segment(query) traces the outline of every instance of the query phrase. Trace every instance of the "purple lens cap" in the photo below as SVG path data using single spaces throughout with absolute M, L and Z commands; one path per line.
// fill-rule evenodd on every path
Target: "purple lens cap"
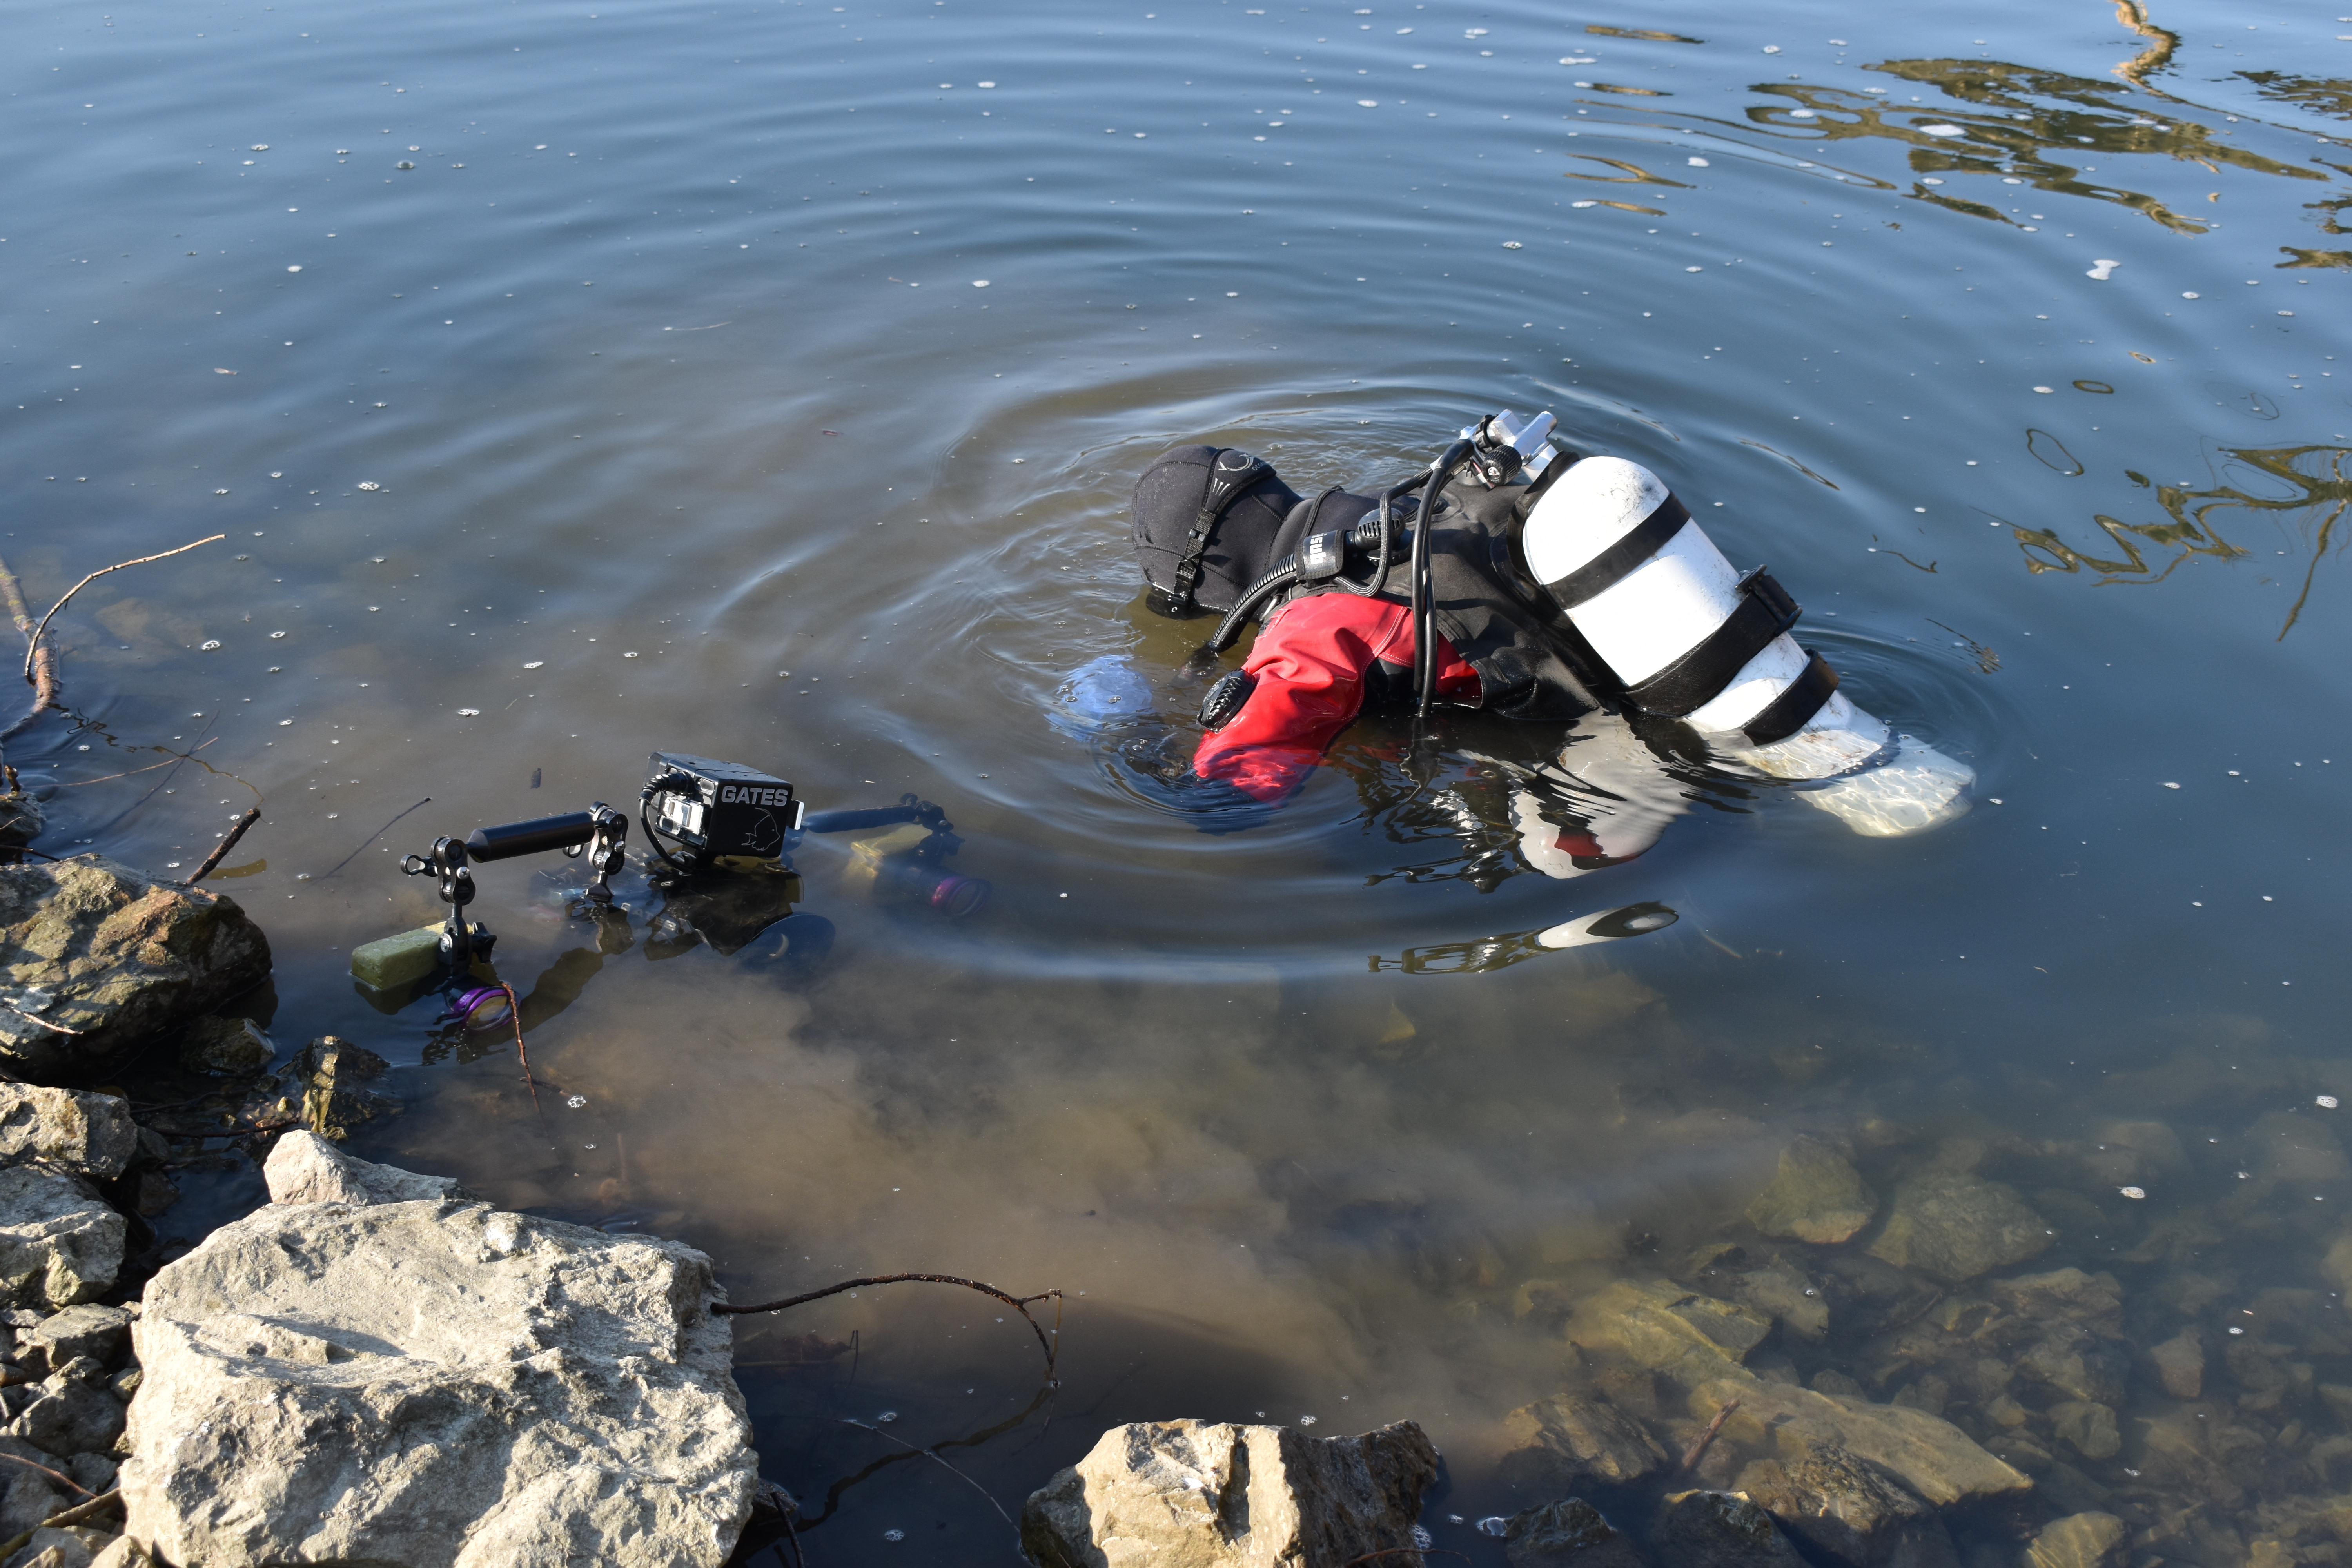
M 462 1018 L 469 1029 L 479 1029 L 496 1026 L 505 1022 L 510 1009 L 508 994 L 502 987 L 478 986 L 462 993 L 452 1005 L 447 1016 L 451 1019 Z

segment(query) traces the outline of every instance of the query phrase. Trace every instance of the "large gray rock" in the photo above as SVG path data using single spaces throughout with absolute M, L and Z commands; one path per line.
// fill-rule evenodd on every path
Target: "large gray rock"
M 108 1179 L 121 1174 L 139 1151 L 138 1131 L 130 1115 L 127 1101 L 119 1097 L 20 1083 L 0 1083 L 0 1166 L 39 1162 L 62 1169 Z
M 131 1534 L 166 1561 L 226 1568 L 298 1562 L 403 1564 L 403 1568 L 550 1568 L 583 1562 L 633 1568 L 715 1567 L 729 1556 L 751 1509 L 757 1465 L 708 1258 L 680 1244 L 600 1232 L 451 1201 L 271 1205 L 217 1231 L 149 1283 L 133 1338 L 143 1376 L 132 1402 L 121 1479 Z
M 2035 1256 L 2050 1244 L 2051 1228 L 2006 1187 L 1962 1171 L 1930 1169 L 1897 1186 L 1888 1218 L 1870 1253 L 1898 1267 L 1916 1268 L 1950 1283 L 1960 1283 L 1995 1268 L 2010 1266 Z
M 1497 1477 L 1507 1485 L 1559 1497 L 1594 1487 L 1627 1487 L 1666 1467 L 1670 1458 L 1643 1427 L 1606 1402 L 1562 1394 L 1519 1408 L 1504 1418 L 1503 1436 L 1507 1450 L 1498 1465 Z
M 1820 1244 L 1839 1244 L 1849 1239 L 1869 1223 L 1876 1213 L 1877 1198 L 1844 1157 L 1830 1145 L 1813 1138 L 1800 1136 L 1780 1155 L 1775 1177 L 1747 1210 L 1749 1222 L 1765 1234 Z
M 95 1298 L 113 1284 L 122 1261 L 128 1223 L 76 1177 L 32 1168 L 0 1169 L 0 1305 L 51 1311 Z
M 354 1158 L 318 1134 L 295 1129 L 281 1135 L 264 1165 L 264 1175 L 273 1205 L 337 1203 L 357 1207 L 413 1201 L 472 1200 L 477 1196 L 452 1178 L 422 1174 Z
M 266 979 L 271 967 L 268 939 L 233 900 L 209 891 L 155 882 L 129 868 L 95 857 L 58 862 L 0 866 L 0 995 L 11 1000 L 0 1012 L 0 1058 L 20 1078 L 70 1079 L 95 1074 L 131 1049 L 213 1009 Z
M 1590 1503 L 1573 1497 L 1514 1515 L 1507 1522 L 1505 1532 L 1507 1560 L 1512 1568 L 1643 1568 L 1643 1559 L 1634 1546 Z
M 1435 1450 L 1416 1423 L 1400 1422 L 1357 1436 L 1311 1437 L 1292 1428 L 1185 1420 L 1113 1427 L 1076 1466 L 1061 1471 L 1030 1497 L 1023 1515 L 1023 1543 L 1041 1568 L 1265 1568 L 1344 1563 L 1369 1553 L 1408 1549 L 1382 1563 L 1421 1568 L 1412 1533 L 1422 1493 L 1438 1474 Z

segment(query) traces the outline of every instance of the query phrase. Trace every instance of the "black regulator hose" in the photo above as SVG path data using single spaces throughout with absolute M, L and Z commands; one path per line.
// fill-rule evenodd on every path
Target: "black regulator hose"
M 1432 465 L 1419 526 L 1415 529 L 1411 565 L 1411 608 L 1416 637 L 1415 662 L 1416 722 L 1425 721 L 1433 700 L 1436 669 L 1433 598 L 1430 581 L 1429 540 L 1434 526 L 1434 514 L 1444 489 L 1459 468 L 1475 456 L 1476 448 L 1473 440 L 1457 440 Z
M 1254 614 L 1263 601 L 1296 580 L 1299 570 L 1295 560 L 1270 571 L 1244 593 L 1233 609 L 1226 614 L 1210 637 L 1196 653 L 1192 662 L 1198 665 L 1212 661 L 1228 648 L 1237 637 L 1242 626 Z
M 1360 585 L 1341 574 L 1336 581 L 1346 591 L 1360 596 L 1375 597 L 1384 593 L 1390 570 L 1395 527 L 1393 504 L 1398 499 L 1417 489 L 1426 483 L 1429 475 L 1425 472 L 1413 476 L 1381 491 L 1377 509 L 1379 533 L 1376 548 L 1376 563 L 1370 583 Z

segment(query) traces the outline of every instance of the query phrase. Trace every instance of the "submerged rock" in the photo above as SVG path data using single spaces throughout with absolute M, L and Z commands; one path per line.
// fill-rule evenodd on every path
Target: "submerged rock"
M 127 1101 L 118 1097 L 19 1083 L 0 1083 L 0 1166 L 37 1161 L 66 1171 L 105 1178 L 120 1175 L 139 1151 L 138 1131 L 130 1115 Z
M 2024 1552 L 2025 1568 L 2108 1568 L 2121 1561 L 2127 1534 L 2126 1524 L 2115 1515 L 2098 1511 L 2086 1511 L 2062 1518 L 2043 1527 Z
M 273 1205 L 335 1203 L 359 1207 L 380 1204 L 441 1200 L 478 1201 L 476 1195 L 451 1178 L 427 1175 L 357 1159 L 343 1152 L 324 1138 L 302 1129 L 283 1133 L 267 1159 L 263 1173 Z
M 15 1000 L 0 1012 L 0 1060 L 23 1078 L 69 1079 L 95 1074 L 129 1050 L 213 1009 L 266 980 L 271 964 L 268 940 L 233 900 L 209 891 L 156 882 L 124 866 L 94 857 L 51 863 L 0 866 L 0 989 Z
M 1780 1531 L 1771 1513 L 1745 1497 L 1723 1491 L 1697 1490 L 1670 1494 L 1661 1504 L 1651 1529 L 1651 1548 L 1660 1561 L 1688 1568 L 1803 1568 L 1803 1560 Z
M 1772 1321 L 1764 1314 L 1664 1282 L 1620 1279 L 1578 1302 L 1567 1333 L 1571 1343 L 1605 1353 L 1613 1352 L 1633 1365 L 1671 1376 L 1688 1387 L 1734 1372 L 1745 1376 L 1744 1357 L 1770 1333 Z
M 1507 1523 L 1505 1554 L 1511 1568 L 1644 1568 L 1643 1558 L 1630 1541 L 1589 1503 L 1573 1497 L 1514 1515 Z
M 2116 1413 L 2107 1404 L 2076 1400 L 2055 1403 L 2047 1413 L 2054 1436 L 2070 1444 L 2085 1458 L 2095 1460 L 2114 1458 L 2122 1447 Z
M 94 1299 L 113 1284 L 122 1262 L 128 1223 L 76 1177 L 31 1168 L 0 1169 L 0 1305 L 52 1310 Z
M 1789 1532 L 1855 1568 L 1890 1568 L 1898 1562 L 1907 1567 L 1956 1563 L 1957 1558 L 1942 1524 L 1917 1497 L 1872 1470 L 1852 1453 L 1832 1445 L 1811 1444 L 1800 1456 L 1784 1463 L 1768 1460 L 1750 1465 L 1738 1477 L 1739 1490 L 1775 1517 Z
M 1917 1269 L 1950 1283 L 1963 1282 L 1991 1270 L 2021 1262 L 2040 1253 L 2050 1242 L 2049 1227 L 2008 1188 L 1963 1171 L 1931 1168 L 1897 1186 L 1889 1217 L 1869 1253 L 1898 1267 Z
M 1641 1426 L 1605 1402 L 1563 1395 L 1521 1407 L 1504 1418 L 1504 1434 L 1510 1449 L 1498 1465 L 1498 1478 L 1507 1485 L 1564 1495 L 1595 1486 L 1622 1489 L 1665 1468 L 1670 1457 Z
M 1741 1406 L 1724 1428 L 1724 1438 L 1751 1448 L 1769 1439 L 1779 1446 L 1803 1441 L 1843 1449 L 1895 1480 L 1931 1505 L 1941 1508 L 2031 1489 L 2031 1479 L 1985 1449 L 1952 1423 L 1921 1409 L 1834 1396 L 1792 1385 L 1746 1377 L 1722 1379 L 1700 1387 L 1691 1395 L 1692 1413 L 1711 1415 L 1736 1398 Z
M 2197 1400 L 2201 1392 L 2206 1356 L 2200 1337 L 2193 1328 L 2149 1348 L 2147 1355 L 2166 1393 L 2178 1399 Z
M 377 1053 L 330 1034 L 310 1042 L 295 1058 L 291 1070 L 303 1088 L 299 1114 L 310 1129 L 325 1138 L 341 1141 L 357 1125 L 402 1110 L 396 1098 L 358 1086 L 383 1076 L 390 1065 Z
M 1871 1222 L 1877 1211 L 1877 1198 L 1852 1165 L 1832 1146 L 1816 1139 L 1801 1136 L 1780 1153 L 1776 1177 L 1747 1209 L 1748 1220 L 1766 1235 L 1823 1244 L 1844 1243 Z
M 265 1071 L 275 1058 L 276 1047 L 258 1025 L 247 1017 L 207 1016 L 193 1021 L 183 1035 L 178 1055 L 179 1065 L 184 1070 L 215 1077 L 247 1077 Z
M 730 1331 L 709 1309 L 719 1297 L 708 1258 L 680 1244 L 605 1233 L 471 1205 L 420 1201 L 353 1207 L 341 1203 L 271 1205 L 219 1230 L 153 1278 L 133 1333 L 142 1375 L 131 1405 L 121 1481 L 129 1534 L 151 1543 L 161 1559 L 228 1568 L 296 1562 L 398 1563 L 405 1568 L 549 1568 L 577 1563 L 667 1568 L 722 1563 L 749 1516 L 757 1467 L 742 1399 L 730 1375 Z
M 1831 1319 L 1828 1300 L 1814 1280 L 1784 1258 L 1732 1277 L 1730 1289 L 1741 1303 L 1775 1318 L 1787 1332 L 1806 1340 L 1820 1340 L 1827 1333 Z
M 1402 1421 L 1357 1436 L 1311 1437 L 1291 1428 L 1185 1421 L 1131 1424 L 1109 1430 L 1077 1465 L 1058 1473 L 1027 1500 L 1022 1521 L 1023 1544 L 1041 1568 L 1096 1568 L 1158 1562 L 1194 1568 L 1250 1568 L 1284 1563 L 1339 1563 L 1370 1553 L 1403 1551 L 1382 1561 L 1416 1568 L 1412 1530 L 1423 1491 L 1437 1478 L 1436 1452 L 1417 1424 Z

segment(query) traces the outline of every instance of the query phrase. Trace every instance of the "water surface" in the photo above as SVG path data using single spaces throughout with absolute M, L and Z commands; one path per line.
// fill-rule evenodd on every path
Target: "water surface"
M 998 1516 L 1115 1421 L 1164 1416 L 1423 1422 L 1450 1458 L 1438 1543 L 1501 1561 L 1465 1520 L 1525 1506 L 1492 1473 L 1497 1419 L 1574 1376 L 1554 1321 L 1513 1308 L 1528 1280 L 1667 1276 L 1737 1218 L 1793 1131 L 1859 1140 L 1875 1182 L 1941 1158 L 2016 1184 L 2053 1224 L 2040 1267 L 2117 1269 L 2139 1345 L 2195 1327 L 2213 1359 L 2207 1402 L 2267 1454 L 2268 1485 L 2217 1495 L 2144 1462 L 2166 1395 L 2136 1373 L 2120 1457 L 2055 1458 L 2136 1525 L 2209 1507 L 2151 1551 L 2214 1563 L 2280 1523 L 2262 1510 L 2340 1487 L 2352 1350 L 2287 1325 L 2263 1342 L 2307 1372 L 2285 1406 L 2221 1352 L 2263 1290 L 2326 1293 L 2344 1163 L 2265 1167 L 2252 1153 L 2283 1112 L 2336 1148 L 2318 1094 L 2341 1094 L 2345 577 L 2349 41 L 2308 6 L 2178 5 L 2128 25 L 2104 5 L 1549 8 L 1517 3 L 1103 6 L 424 5 L 8 7 L 3 553 L 43 605 L 91 568 L 224 531 L 223 542 L 95 584 L 58 620 L 67 706 L 13 743 L 12 763 L 56 787 L 47 847 L 191 868 L 248 804 L 266 815 L 216 880 L 268 926 L 278 963 L 262 1013 L 285 1047 L 334 1031 L 390 1057 L 407 1111 L 354 1143 L 547 1213 L 679 1235 L 711 1251 L 740 1301 L 905 1268 L 1066 1290 L 1062 1387 L 1010 1430 L 852 1485 L 812 1541 L 823 1562 L 887 1562 L 931 1539 L 974 1561 L 1010 1540 Z M 1141 612 L 1123 510 L 1137 470 L 1180 440 L 1248 446 L 1300 488 L 1396 477 L 1493 408 L 1556 410 L 1567 442 L 1654 467 L 1740 565 L 1769 561 L 1859 700 L 1975 768 L 1974 811 L 1920 838 L 1864 839 L 1782 791 L 1703 789 L 1647 856 L 1569 881 L 1534 874 L 1515 849 L 1511 782 L 1565 739 L 1463 716 L 1416 752 L 1406 724 L 1367 720 L 1270 825 L 1222 836 L 1155 805 L 1055 696 L 1089 660 L 1126 658 L 1189 733 L 1176 668 L 1200 632 Z M 641 876 L 608 952 L 530 861 L 483 872 L 500 972 L 530 994 L 536 1105 L 511 1055 L 353 995 L 348 949 L 436 914 L 395 861 L 445 832 L 633 796 L 655 749 L 733 758 L 789 778 L 817 806 L 939 801 L 995 899 L 960 925 L 856 898 L 838 839 L 804 847 L 800 905 L 838 928 L 822 962 L 662 938 Z M 746 1326 L 742 1358 L 767 1473 L 812 1501 L 872 1461 L 1019 1415 L 1039 1391 L 1034 1342 L 978 1298 L 902 1286 Z M 2189 1152 L 2119 1197 L 2098 1131 L 2116 1118 L 2164 1121 Z M 1640 940 L 1543 952 L 1528 933 L 1644 900 L 1680 917 Z M 259 1192 L 235 1158 L 155 1223 L 183 1246 Z M 1895 1396 L 1907 1384 L 1834 1331 L 1764 1353 Z M 794 1333 L 857 1345 L 807 1367 Z

